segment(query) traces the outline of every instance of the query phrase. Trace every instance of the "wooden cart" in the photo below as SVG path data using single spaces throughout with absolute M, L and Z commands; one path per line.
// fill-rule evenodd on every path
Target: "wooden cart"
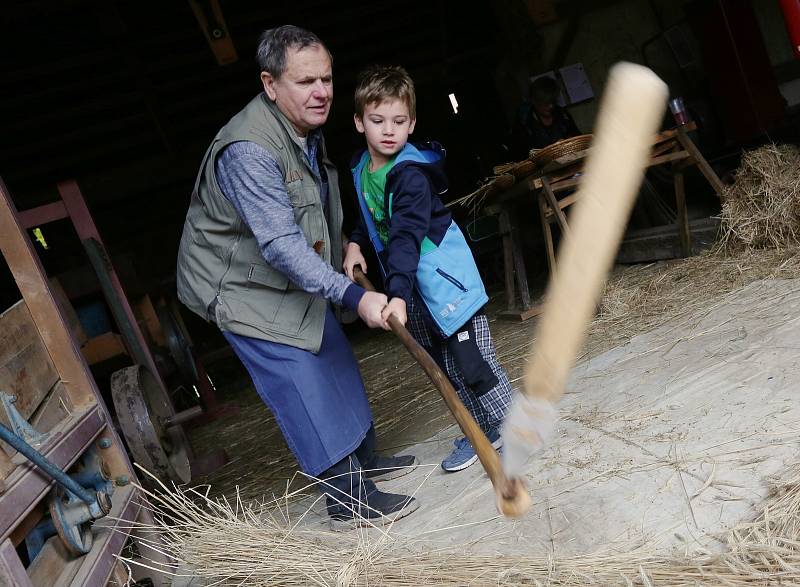
M 22 295 L 22 300 L 0 315 L 0 391 L 16 396 L 15 409 L 43 436 L 38 439 L 37 450 L 63 471 L 72 472 L 92 455 L 103 478 L 113 485 L 110 513 L 87 529 L 93 538 L 89 553 L 79 555 L 70 552 L 59 534 L 48 538 L 31 561 L 25 544 L 53 509 L 53 482 L 19 453 L 15 455 L 8 445 L 0 447 L 0 585 L 14 587 L 49 586 L 76 586 L 99 587 L 110 583 L 123 585 L 127 574 L 116 557 L 128 544 L 149 559 L 167 563 L 150 545 L 159 536 L 132 530 L 139 524 L 152 525 L 152 519 L 133 483 L 137 478 L 87 365 L 58 307 L 45 274 L 25 230 L 19 220 L 6 186 L 0 178 L 0 249 Z M 169 585 L 168 575 L 149 571 L 148 575 L 155 585 Z

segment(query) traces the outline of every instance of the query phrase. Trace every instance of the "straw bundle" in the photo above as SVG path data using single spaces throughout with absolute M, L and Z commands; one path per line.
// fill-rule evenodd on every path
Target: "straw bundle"
M 744 154 L 734 184 L 726 188 L 722 195 L 722 233 L 721 244 L 727 248 L 745 247 L 754 248 L 780 248 L 800 244 L 800 150 L 796 146 L 771 144 Z
M 458 205 L 465 207 L 471 207 L 473 213 L 481 208 L 487 198 L 489 198 L 495 194 L 512 187 L 518 178 L 513 171 L 526 170 L 525 161 L 518 164 L 512 164 L 499 168 L 504 170 L 489 178 L 485 178 L 483 184 L 473 192 L 448 203 L 449 208 Z
M 605 553 L 566 557 L 548 556 L 533 557 L 468 554 L 463 544 L 429 551 L 422 542 L 394 537 L 390 532 L 333 534 L 301 527 L 303 519 L 291 520 L 285 506 L 289 495 L 263 506 L 246 506 L 239 502 L 215 501 L 194 490 L 173 490 L 160 495 L 149 494 L 159 522 L 155 529 L 164 532 L 163 548 L 175 563 L 166 572 L 179 575 L 177 569 L 191 568 L 192 574 L 216 585 L 325 585 L 346 586 L 375 585 L 413 586 L 424 585 L 542 585 L 565 586 L 592 585 L 672 585 L 677 586 L 798 584 L 800 578 L 800 467 L 796 465 L 784 479 L 775 482 L 761 512 L 751 521 L 742 523 L 720 539 L 724 547 L 720 554 L 704 550 L 672 556 L 656 556 L 641 549 L 628 553 Z M 141 564 L 129 559 L 122 559 L 129 564 Z

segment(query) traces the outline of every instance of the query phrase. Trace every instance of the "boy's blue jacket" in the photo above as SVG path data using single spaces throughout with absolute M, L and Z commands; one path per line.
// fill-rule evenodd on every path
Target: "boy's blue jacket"
M 361 173 L 369 158 L 367 150 L 355 157 L 351 167 L 362 220 L 351 235 L 351 240 L 364 247 L 371 242 L 378 256 L 388 297 L 402 297 L 409 305 L 415 285 L 436 324 L 445 336 L 449 336 L 474 315 L 488 300 L 471 252 L 460 230 L 439 197 L 447 191 L 447 180 L 444 170 L 444 150 L 437 142 L 418 145 L 406 144 L 396 158 L 394 165 L 387 175 L 384 200 L 384 216 L 389 219 L 389 247 L 385 247 L 378 237 L 372 217 L 364 202 L 361 186 Z

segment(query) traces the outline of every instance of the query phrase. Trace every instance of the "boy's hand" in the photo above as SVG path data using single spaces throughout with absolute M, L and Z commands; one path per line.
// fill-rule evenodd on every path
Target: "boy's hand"
M 358 305 L 357 311 L 362 320 L 371 328 L 381 327 L 387 330 L 389 329 L 382 316 L 382 311 L 387 305 L 387 296 L 381 293 L 366 291 L 362 297 Z
M 343 263 L 343 268 L 348 277 L 353 281 L 355 281 L 353 273 L 354 267 L 356 265 L 360 265 L 365 275 L 367 272 L 367 267 L 365 259 L 358 244 L 350 241 L 346 246 L 345 251 L 345 257 Z
M 405 301 L 401 298 L 395 297 L 386 305 L 382 312 L 382 318 L 384 322 L 384 329 L 390 329 L 388 321 L 391 314 L 395 314 L 399 322 L 404 326 L 407 324 L 407 313 Z

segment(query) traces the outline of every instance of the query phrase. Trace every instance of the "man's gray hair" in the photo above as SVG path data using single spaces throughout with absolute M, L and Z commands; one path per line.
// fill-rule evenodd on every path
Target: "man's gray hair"
M 266 30 L 260 36 L 256 54 L 256 58 L 261 71 L 271 74 L 276 79 L 280 78 L 287 68 L 287 53 L 289 49 L 301 50 L 307 47 L 316 45 L 324 47 L 330 57 L 330 52 L 324 44 L 314 33 L 293 25 L 285 25 Z

